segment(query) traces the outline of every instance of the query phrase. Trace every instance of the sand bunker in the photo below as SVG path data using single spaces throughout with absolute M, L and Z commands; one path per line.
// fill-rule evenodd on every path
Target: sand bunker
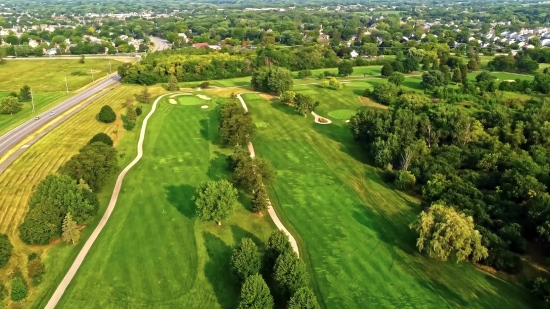
M 331 120 L 328 119 L 324 117 L 322 117 L 313 112 L 310 113 L 315 117 L 315 123 L 322 124 L 330 124 L 332 123 Z
M 169 103 L 175 105 L 177 104 L 177 101 L 173 99 L 169 99 Z
M 351 121 L 349 120 L 344 121 L 347 123 L 348 123 Z
M 201 99 L 206 100 L 211 100 L 211 98 L 207 96 L 199 94 L 200 95 L 195 95 Z
M 201 109 L 207 109 L 208 107 L 208 105 L 203 105 L 202 104 Z

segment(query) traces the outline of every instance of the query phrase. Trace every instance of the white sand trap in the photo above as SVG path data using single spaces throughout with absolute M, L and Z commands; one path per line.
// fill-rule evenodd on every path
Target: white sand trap
M 169 99 L 169 103 L 175 105 L 177 104 L 177 101 L 173 99 Z
M 349 120 L 344 121 L 347 123 L 348 123 L 351 121 Z
M 199 94 L 195 96 L 199 97 L 200 99 L 207 100 L 211 100 L 211 98 L 207 96 Z
M 203 105 L 202 104 L 201 109 L 207 109 L 208 107 L 208 105 Z
M 328 118 L 324 117 L 322 117 L 313 112 L 310 113 L 315 117 L 315 123 L 322 124 L 331 124 L 332 122 Z M 321 120 L 320 120 L 321 118 L 325 120 L 323 123 Z
M 515 80 L 506 80 L 504 81 L 511 82 L 515 82 Z

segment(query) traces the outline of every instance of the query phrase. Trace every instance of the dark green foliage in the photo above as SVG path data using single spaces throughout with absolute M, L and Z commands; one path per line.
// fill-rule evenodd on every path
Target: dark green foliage
M 317 301 L 315 294 L 307 287 L 302 287 L 293 295 L 287 305 L 287 309 L 321 309 Z
M 28 85 L 24 85 L 20 90 L 18 97 L 20 102 L 30 102 L 32 98 L 31 94 L 31 90 L 29 86 Z
M 272 232 L 266 244 L 265 262 L 264 265 L 270 274 L 271 273 L 277 259 L 281 254 L 292 251 L 292 247 L 289 241 L 288 237 L 282 230 L 277 230 Z
M 392 83 L 380 83 L 375 85 L 372 91 L 367 89 L 365 92 L 366 95 L 374 100 L 379 103 L 385 105 L 389 105 L 396 100 L 398 96 L 400 91 L 399 87 Z
M 263 213 L 268 210 L 266 209 L 270 206 L 268 201 L 269 197 L 265 188 L 261 187 L 255 191 L 251 202 L 252 204 L 252 210 L 257 213 Z
M 205 220 L 211 220 L 215 221 L 221 226 L 221 221 L 229 217 L 233 211 L 233 207 L 237 202 L 237 198 L 238 192 L 228 180 L 221 180 L 219 181 L 211 181 L 201 184 L 197 189 L 195 200 L 195 203 L 197 207 L 197 214 L 200 219 Z
M 247 277 L 242 287 L 238 309 L 271 309 L 274 307 L 274 303 L 273 298 L 268 287 L 263 278 L 260 275 L 256 274 Z
M 447 78 L 443 72 L 436 70 L 430 70 L 430 71 L 423 73 L 422 78 L 421 86 L 427 89 L 431 90 L 437 87 L 441 87 L 442 86 L 447 85 L 448 81 Z
M 274 93 L 279 95 L 286 91 L 290 90 L 293 84 L 293 80 L 292 73 L 288 69 L 272 66 L 267 67 L 262 67 L 254 72 L 252 75 L 251 83 L 253 90 L 269 93 Z
M 260 158 L 255 158 L 253 159 L 249 157 L 244 157 L 237 163 L 235 168 L 233 172 L 233 181 L 237 184 L 246 188 L 250 190 L 256 190 L 257 188 L 256 175 L 259 175 L 261 179 L 260 179 L 263 185 L 267 186 L 272 184 L 276 176 L 276 172 L 270 162 L 264 159 Z
M 538 277 L 530 282 L 529 283 L 529 287 L 532 293 L 537 299 L 546 303 L 550 302 L 550 285 L 547 280 L 547 279 L 540 277 Z
M 29 278 L 31 279 L 34 286 L 36 286 L 40 284 L 41 283 L 46 271 L 45 266 L 39 257 L 36 258 L 32 260 L 30 260 L 27 264 L 27 269 Z
M 171 75 L 169 79 L 169 82 L 167 88 L 168 91 L 176 91 L 180 90 L 180 89 L 177 78 L 173 75 Z
M 101 142 L 109 146 L 113 146 L 113 141 L 110 136 L 105 133 L 98 133 L 92 137 L 88 143 L 88 144 L 92 144 L 96 142 Z
M 0 114 L 13 114 L 18 112 L 22 110 L 23 105 L 22 104 L 17 97 L 9 96 L 5 97 L 0 100 Z
M 105 123 L 111 123 L 115 121 L 116 119 L 116 115 L 114 111 L 109 105 L 106 105 L 102 107 L 99 114 L 98 115 L 98 120 Z
M 210 85 L 211 84 L 207 81 L 203 82 L 198 86 L 202 89 L 205 89 L 209 87 Z
M 252 275 L 257 275 L 261 268 L 261 256 L 259 250 L 257 246 L 252 239 L 248 238 L 243 238 L 240 243 L 238 247 L 234 249 L 233 254 L 231 258 L 231 266 L 234 274 L 240 283 L 244 283 L 247 278 Z
M 254 130 L 254 126 L 252 118 L 250 114 L 245 112 L 240 103 L 238 103 L 236 98 L 232 97 L 220 108 L 220 125 L 219 129 L 220 139 L 220 144 L 225 147 L 232 147 L 238 145 L 244 145 L 249 141 Z
M 148 90 L 148 86 L 144 86 L 141 92 L 136 97 L 137 101 L 143 103 L 149 103 L 149 102 L 151 99 L 151 95 Z
M 12 254 L 13 245 L 11 243 L 7 235 L 3 234 L 0 234 L 0 268 L 2 268 L 7 265 Z
M 388 78 L 388 82 L 393 84 L 397 86 L 400 86 L 403 82 L 405 80 L 405 76 L 403 73 L 397 72 L 393 72 Z
M 384 64 L 381 70 L 381 75 L 385 77 L 387 77 L 391 76 L 392 73 L 394 73 L 394 69 L 392 68 L 391 64 L 387 63 L 385 64 Z
M 343 61 L 338 64 L 338 75 L 341 75 L 345 77 L 351 75 L 353 72 L 353 66 L 352 62 L 348 61 Z
M 311 96 L 298 93 L 298 94 L 295 95 L 294 102 L 294 108 L 298 114 L 305 116 L 309 113 L 315 110 L 315 109 L 320 103 L 321 102 L 317 101 Z
M 14 301 L 18 302 L 23 300 L 23 299 L 27 298 L 28 294 L 28 289 L 26 285 L 23 281 L 21 277 L 18 276 L 13 278 L 12 282 L 11 295 L 11 300 Z
M 140 107 L 136 107 L 135 110 L 137 116 L 139 117 L 142 113 L 142 108 Z
M 298 78 L 304 79 L 305 78 L 311 77 L 312 75 L 311 70 L 301 70 L 298 74 Z
M 110 176 L 114 174 L 118 169 L 117 152 L 114 148 L 102 142 L 94 142 L 96 143 L 89 144 L 80 149 L 79 153 L 74 156 L 60 168 L 61 173 L 65 174 L 76 180 L 84 180 L 93 191 L 99 191 L 103 186 Z M 77 222 L 79 222 L 77 214 L 71 212 Z
M 399 170 L 396 174 L 395 181 L 395 185 L 398 189 L 402 190 L 406 190 L 411 188 L 416 182 L 416 178 L 411 172 L 404 170 Z
M 281 254 L 276 260 L 273 272 L 274 289 L 278 303 L 285 303 L 301 288 L 308 285 L 308 281 L 307 272 L 304 264 L 293 251 L 288 251 Z
M 46 244 L 52 239 L 60 237 L 62 221 L 68 211 L 72 213 L 75 220 L 80 224 L 87 223 L 96 214 L 94 208 L 83 195 L 82 189 L 77 187 L 76 181 L 67 176 L 48 175 L 37 187 L 30 199 L 29 206 L 29 211 L 25 217 L 24 221 L 19 228 L 21 240 L 29 244 Z

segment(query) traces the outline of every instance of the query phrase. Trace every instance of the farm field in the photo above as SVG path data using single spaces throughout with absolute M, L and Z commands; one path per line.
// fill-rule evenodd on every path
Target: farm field
M 210 180 L 216 180 L 230 176 L 226 168 L 226 158 L 233 150 L 217 148 L 218 113 L 215 100 L 204 101 L 195 97 L 179 96 L 175 105 L 168 103 L 168 98 L 162 99 L 148 124 L 144 145 L 144 155 L 140 162 L 126 175 L 118 201 L 112 216 L 61 300 L 58 307 L 99 308 L 130 307 L 161 308 L 236 308 L 240 288 L 231 278 L 229 265 L 232 248 L 244 237 L 252 237 L 260 247 L 274 228 L 270 218 L 257 216 L 249 210 L 247 199 L 242 196 L 233 216 L 220 226 L 212 222 L 201 222 L 195 216 L 195 207 L 192 198 L 199 183 Z M 210 105 L 209 110 L 199 108 L 204 103 Z
M 28 149 L 0 175 L 0 187 L 3 191 L 0 195 L 0 233 L 8 234 L 14 246 L 14 254 L 8 267 L 4 268 L 0 271 L 0 282 L 7 282 L 11 272 L 18 268 L 24 269 L 27 261 L 27 255 L 33 252 L 42 253 L 46 269 L 46 273 L 43 282 L 37 287 L 31 288 L 29 297 L 24 303 L 30 308 L 43 308 L 49 297 L 72 263 L 79 250 L 97 223 L 110 198 L 116 177 L 112 178 L 102 191 L 97 194 L 102 205 L 94 223 L 83 231 L 80 244 L 76 246 L 54 243 L 48 246 L 27 246 L 19 239 L 17 230 L 27 211 L 29 199 L 34 187 L 48 174 L 53 173 L 83 146 L 94 135 L 100 132 L 108 133 L 114 140 L 120 156 L 119 162 L 121 167 L 126 165 L 134 158 L 139 128 L 141 124 L 142 117 L 138 118 L 138 126 L 131 132 L 123 130 L 120 118 L 115 123 L 107 124 L 98 122 L 95 117 L 103 105 L 109 104 L 118 115 L 124 111 L 123 104 L 126 99 L 141 91 L 141 86 L 131 86 L 123 85 L 108 93 L 52 131 Z M 149 89 L 154 96 L 164 90 L 160 87 L 156 86 Z M 151 105 L 143 104 L 144 114 L 148 112 Z
M 292 108 L 267 101 L 263 96 L 256 94 L 243 94 L 258 129 L 253 140 L 257 156 L 271 160 L 278 173 L 277 180 L 270 190 L 270 197 L 280 217 L 298 239 L 302 254 L 314 276 L 317 295 L 328 308 L 524 308 L 526 295 L 522 287 L 481 271 L 467 263 L 456 264 L 439 262 L 417 253 L 415 234 L 408 228 L 420 211 L 418 202 L 384 183 L 376 169 L 366 164 L 367 160 L 353 139 L 345 120 L 349 114 L 363 105 L 348 83 L 343 90 L 335 91 L 313 85 L 294 87 L 295 92 L 313 95 L 322 102 L 315 112 L 334 121 L 329 125 L 316 125 L 310 115 L 306 118 L 296 115 Z
M 77 90 L 87 84 L 92 82 L 92 78 L 90 70 L 93 70 L 94 78 L 97 79 L 105 76 L 109 74 L 109 61 L 112 67 L 112 72 L 116 72 L 117 67 L 123 63 L 117 60 L 101 59 L 86 59 L 84 64 L 79 63 L 79 59 L 69 60 L 61 59 L 58 60 L 6 61 L 0 72 L 0 91 L 18 91 L 22 86 L 27 85 L 31 87 L 33 91 L 37 93 L 44 92 L 66 92 L 65 77 L 67 77 L 67 83 L 70 92 Z

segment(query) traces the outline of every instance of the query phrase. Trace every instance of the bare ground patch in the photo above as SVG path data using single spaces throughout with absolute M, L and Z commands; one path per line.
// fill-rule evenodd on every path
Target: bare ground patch
M 367 107 L 383 109 L 388 109 L 388 106 L 383 105 L 375 102 L 373 101 L 369 98 L 361 96 L 358 96 L 359 99 L 362 104 Z

